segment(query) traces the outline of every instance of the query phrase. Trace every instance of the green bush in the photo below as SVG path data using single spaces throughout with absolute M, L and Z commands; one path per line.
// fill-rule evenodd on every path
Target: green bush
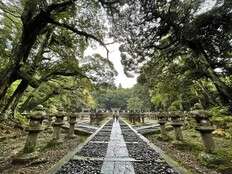
M 218 128 L 222 128 L 224 129 L 228 128 L 228 124 L 232 122 L 232 116 L 230 115 L 229 114 L 228 109 L 227 107 L 218 106 L 211 108 L 209 111 L 212 116 L 211 121 L 212 119 L 213 124 L 215 124 Z

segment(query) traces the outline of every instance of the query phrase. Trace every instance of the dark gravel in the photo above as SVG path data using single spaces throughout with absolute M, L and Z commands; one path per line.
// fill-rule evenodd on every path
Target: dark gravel
M 156 151 L 149 146 L 134 132 L 127 126 L 124 122 L 120 121 L 120 124 L 122 131 L 123 136 L 127 146 L 130 157 L 135 159 L 139 161 L 133 162 L 134 169 L 136 174 L 179 174 L 173 170 L 160 156 Z M 82 149 L 77 155 L 87 157 L 103 157 L 106 155 L 108 143 L 101 142 L 103 141 L 108 142 L 110 139 L 110 135 L 113 121 L 112 120 L 106 124 L 101 131 L 99 131 L 93 139 L 86 145 Z M 103 161 L 94 161 L 90 160 L 86 161 L 82 160 L 71 160 L 66 164 L 59 170 L 58 174 L 87 174 L 100 174 L 101 166 L 102 168 Z
M 154 160 L 153 161 L 139 162 L 133 162 L 134 169 L 136 174 L 179 174 L 176 172 L 165 163 L 167 162 L 158 162 Z
M 106 154 L 108 143 L 88 143 L 87 145 L 82 148 L 81 152 L 77 153 L 77 155 L 87 157 L 104 157 Z
M 120 124 L 121 127 L 123 136 L 126 143 L 129 154 L 130 157 L 135 159 L 139 161 L 133 163 L 134 168 L 136 174 L 179 174 L 171 168 L 160 156 L 157 152 L 148 145 L 134 132 L 126 125 L 124 123 L 122 127 Z M 139 143 L 134 143 L 137 142 Z
M 112 121 L 109 121 L 93 138 L 93 139 L 84 146 L 76 155 L 86 157 L 90 157 L 100 158 L 105 157 L 107 151 L 108 143 L 107 143 L 110 139 L 110 135 L 112 127 Z M 98 160 L 88 159 L 90 160 L 71 160 L 64 165 L 57 173 L 58 174 L 100 174 L 101 169 L 103 162 Z M 103 141 L 107 142 L 105 143 L 101 142 Z
M 110 137 L 101 136 L 97 136 L 93 138 L 92 141 L 103 141 L 108 142 L 110 138 Z
M 101 167 L 103 163 L 103 161 L 97 161 L 75 160 L 71 160 L 63 166 L 62 167 L 57 173 L 58 174 L 100 174 L 101 170 Z

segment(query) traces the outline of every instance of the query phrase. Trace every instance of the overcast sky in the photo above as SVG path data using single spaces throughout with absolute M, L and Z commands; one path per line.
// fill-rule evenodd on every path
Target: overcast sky
M 132 78 L 128 78 L 124 73 L 123 71 L 123 67 L 121 63 L 121 60 L 119 48 L 119 44 L 117 43 L 113 43 L 115 44 L 108 45 L 107 47 L 109 50 L 109 58 L 114 65 L 114 66 L 118 73 L 118 75 L 115 79 L 115 83 L 118 87 L 119 84 L 121 84 L 123 88 L 128 88 L 133 87 L 134 84 L 136 84 L 136 77 Z M 94 53 L 98 53 L 105 57 L 106 57 L 106 50 L 100 46 L 95 49 L 89 48 L 86 51 L 86 55 L 92 54 Z

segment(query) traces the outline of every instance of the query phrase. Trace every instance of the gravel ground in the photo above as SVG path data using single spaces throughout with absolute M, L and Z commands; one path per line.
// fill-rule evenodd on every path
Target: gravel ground
M 140 137 L 129 128 L 124 122 L 120 121 L 123 136 L 127 146 L 130 157 L 136 159 L 137 161 L 132 163 L 134 167 L 136 174 L 177 174 L 160 156 L 157 152 L 140 139 Z M 89 160 L 85 160 L 81 159 L 77 160 L 71 160 L 62 167 L 56 174 L 71 174 L 75 173 L 79 174 L 100 174 L 101 168 L 104 161 L 94 160 L 90 157 L 105 157 L 107 150 L 108 143 L 101 143 L 98 141 L 104 141 L 108 142 L 110 140 L 110 136 L 112 125 L 112 120 L 105 125 L 102 130 L 97 133 L 95 137 L 82 148 L 80 152 L 77 153 L 78 156 L 89 157 Z
M 105 157 L 107 151 L 108 143 L 101 143 L 102 141 L 107 142 L 110 140 L 110 136 L 113 122 L 109 121 L 84 147 L 76 155 L 85 157 L 89 157 L 89 159 L 90 160 L 71 160 L 62 167 L 57 173 L 58 174 L 100 174 L 103 161 L 96 160 L 90 159 L 92 157 L 99 157 L 97 158 Z
M 111 137 L 101 136 L 96 136 L 91 140 L 94 141 L 103 141 L 108 142 L 110 138 Z
M 177 174 L 160 156 L 157 152 L 140 139 L 141 138 L 126 125 L 124 123 L 121 127 L 123 136 L 126 143 L 129 154 L 130 157 L 140 161 L 134 162 L 133 163 L 134 168 L 136 174 Z M 137 143 L 130 143 L 132 142 L 139 142 Z
M 91 157 L 104 157 L 106 154 L 108 143 L 93 143 L 89 142 L 88 144 L 83 147 L 79 153 L 77 153 L 78 156 Z
M 165 164 L 167 163 L 160 163 L 156 161 L 151 161 L 147 162 L 133 162 L 133 164 L 135 171 L 136 174 L 177 174 L 174 170 L 167 165 Z
M 101 171 L 101 167 L 103 163 L 103 161 L 93 161 L 87 160 L 89 161 L 77 160 L 71 160 L 63 166 L 57 173 L 58 174 L 100 174 Z

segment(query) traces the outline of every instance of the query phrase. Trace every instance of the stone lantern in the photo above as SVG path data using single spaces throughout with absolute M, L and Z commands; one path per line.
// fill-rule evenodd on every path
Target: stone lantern
M 78 114 L 74 111 L 75 112 L 70 113 L 69 118 L 69 125 L 70 123 L 69 131 L 67 137 L 68 138 L 75 138 L 76 137 L 75 134 L 74 130 L 75 132 L 75 127 L 77 115 Z
M 93 120 L 92 121 L 91 114 L 91 109 L 89 108 L 82 108 L 81 115 L 81 119 L 82 121 L 85 117 L 89 117 L 89 123 L 91 124 Z
M 92 111 L 89 115 L 90 119 L 89 125 L 90 124 L 91 125 L 93 125 L 96 118 L 96 116 L 95 112 Z
M 145 113 L 141 113 L 141 117 L 143 125 L 145 122 Z
M 35 151 L 38 135 L 43 129 L 42 128 L 42 122 L 45 117 L 45 113 L 42 105 L 38 105 L 36 109 L 36 110 L 29 114 L 29 120 L 30 118 L 29 127 L 25 129 L 28 133 L 27 139 L 24 148 L 23 152 L 28 153 L 34 152 Z
M 133 122 L 132 113 L 128 113 L 128 117 L 131 124 Z
M 181 127 L 185 124 L 184 123 L 182 116 L 182 113 L 180 112 L 172 112 L 170 113 L 171 121 L 171 125 L 174 127 L 176 139 L 178 141 L 183 141 L 183 136 Z
M 26 130 L 28 133 L 28 135 L 23 150 L 18 153 L 13 160 L 13 162 L 26 162 L 29 160 L 37 158 L 38 154 L 37 155 L 36 149 L 37 141 L 39 133 L 43 130 L 42 126 L 42 122 L 45 117 L 45 113 L 42 105 L 38 105 L 36 108 L 36 110 L 28 114 L 24 113 L 23 114 L 28 117 L 29 117 L 29 125 L 26 129 Z
M 157 113 L 158 123 L 160 126 L 161 137 L 165 139 L 166 139 L 167 135 L 167 133 L 165 127 L 166 122 L 167 124 L 168 118 L 166 113 L 161 113 L 161 111 L 158 115 Z
M 197 123 L 197 125 L 195 129 L 200 132 L 202 139 L 204 145 L 207 153 L 212 153 L 215 149 L 215 143 L 212 136 L 212 133 L 215 129 L 213 125 L 211 124 L 210 119 L 209 121 L 210 116 L 208 112 L 203 110 L 195 110 L 190 113 L 193 114 L 193 115 Z
M 137 114 L 134 110 L 132 114 L 131 113 L 132 119 L 132 123 L 135 124 L 136 124 L 137 116 Z
M 65 116 L 65 112 L 64 112 L 62 107 L 60 107 L 59 109 L 58 107 L 58 112 L 59 113 L 55 114 L 56 119 L 54 123 L 53 124 L 53 141 L 59 143 L 61 143 L 62 142 L 60 138 L 61 129 L 63 124 L 64 124 L 63 120 Z

